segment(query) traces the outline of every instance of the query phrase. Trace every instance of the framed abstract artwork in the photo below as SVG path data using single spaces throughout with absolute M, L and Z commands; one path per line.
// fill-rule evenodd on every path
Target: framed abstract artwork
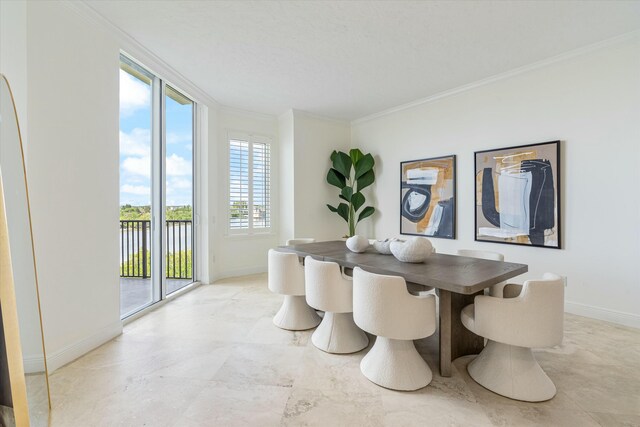
M 400 162 L 401 166 L 400 234 L 454 239 L 456 230 L 456 155 Z
M 481 241 L 512 244 L 561 249 L 561 239 L 560 140 L 541 143 L 481 151 L 475 152 L 475 241 Z

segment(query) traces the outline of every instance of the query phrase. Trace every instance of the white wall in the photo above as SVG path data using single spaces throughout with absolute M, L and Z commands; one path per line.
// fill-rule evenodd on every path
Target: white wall
M 288 240 L 295 237 L 295 193 L 294 189 L 295 185 L 295 165 L 294 154 L 295 150 L 294 131 L 294 117 L 293 110 L 290 110 L 278 117 L 279 133 L 279 162 L 280 166 L 279 171 L 280 184 L 278 189 L 280 202 L 278 219 L 279 225 L 279 241 L 283 244 Z
M 567 276 L 566 307 L 568 311 L 640 327 L 640 271 L 637 267 L 640 256 L 640 167 L 640 41 L 636 38 L 629 40 L 451 96 L 369 120 L 363 120 L 352 123 L 352 143 L 377 154 L 377 180 L 375 185 L 378 213 L 375 217 L 375 233 L 378 238 L 397 235 L 399 231 L 399 161 L 453 154 L 457 154 L 458 223 L 457 240 L 431 239 L 439 251 L 451 253 L 460 248 L 474 248 L 504 252 L 507 261 L 529 264 L 529 273 L 520 279 L 538 277 L 547 270 Z M 506 146 L 557 140 L 563 140 L 562 181 L 562 204 L 563 250 L 558 250 L 474 242 L 474 151 Z
M 1 1 L 0 6 L 0 72 L 6 76 L 11 87 L 16 105 L 16 110 L 20 123 L 23 142 L 25 146 L 28 140 L 27 111 L 27 55 L 26 51 L 27 37 L 27 11 L 26 2 L 18 1 Z
M 275 220 L 270 234 L 247 236 L 229 235 L 228 228 L 228 177 L 229 172 L 228 159 L 228 131 L 236 131 L 270 137 L 272 144 L 272 188 L 279 189 L 278 172 L 279 168 L 278 135 L 278 117 L 225 108 L 220 108 L 217 112 L 217 163 L 216 181 L 218 186 L 215 223 L 216 245 L 214 265 L 217 277 L 226 277 L 267 271 L 267 250 L 278 245 L 278 224 Z M 272 196 L 273 218 L 278 218 L 279 202 L 276 191 Z
M 122 327 L 119 316 L 118 225 L 118 194 L 119 46 L 113 39 L 55 2 L 29 2 L 27 6 L 27 30 L 29 141 L 27 145 L 27 154 L 35 245 L 39 274 L 45 337 L 50 365 L 52 369 L 75 358 L 92 347 L 120 333 Z
M 349 123 L 309 115 L 298 111 L 294 111 L 294 162 L 293 166 L 294 170 L 293 188 L 289 190 L 293 192 L 295 201 L 294 208 L 294 235 L 286 238 L 301 237 L 312 237 L 318 240 L 336 240 L 348 233 L 347 223 L 340 217 L 327 208 L 326 203 L 336 206 L 340 201 L 338 197 L 339 190 L 326 182 L 326 176 L 331 165 L 330 156 L 333 150 L 348 151 L 350 147 L 350 127 Z M 284 170 L 292 165 L 282 165 Z

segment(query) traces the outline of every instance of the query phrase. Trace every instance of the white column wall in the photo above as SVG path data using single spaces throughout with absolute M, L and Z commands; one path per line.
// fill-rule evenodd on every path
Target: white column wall
M 45 336 L 50 367 L 54 369 L 121 332 L 122 326 L 119 315 L 118 227 L 119 103 L 119 46 L 113 39 L 56 2 L 27 2 L 28 17 L 27 30 L 29 140 L 27 146 L 28 174 L 32 207 L 33 228 L 39 275 Z

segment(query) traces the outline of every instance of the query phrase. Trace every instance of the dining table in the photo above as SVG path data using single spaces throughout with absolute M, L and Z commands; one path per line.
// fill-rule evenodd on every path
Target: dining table
M 453 255 L 435 253 L 429 256 L 421 263 L 408 263 L 397 260 L 394 256 L 379 253 L 371 247 L 362 253 L 351 252 L 347 247 L 344 240 L 335 240 L 285 246 L 280 246 L 278 250 L 295 253 L 300 257 L 310 256 L 317 260 L 334 262 L 345 268 L 346 274 L 351 274 L 353 268 L 358 267 L 372 273 L 404 277 L 409 287 L 427 290 L 433 288 L 437 289 L 439 324 L 439 354 L 440 374 L 444 377 L 451 377 L 453 360 L 464 355 L 477 354 L 484 348 L 484 339 L 465 328 L 461 322 L 460 313 L 465 306 L 472 304 L 476 295 L 482 295 L 487 288 L 527 272 L 529 267 L 525 264 L 496 261 Z

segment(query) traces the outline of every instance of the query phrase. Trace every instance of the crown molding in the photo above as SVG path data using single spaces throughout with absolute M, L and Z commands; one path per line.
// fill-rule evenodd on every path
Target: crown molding
M 61 3 L 68 9 L 72 11 L 89 23 L 98 26 L 107 33 L 113 36 L 117 40 L 120 45 L 120 50 L 128 56 L 139 61 L 153 73 L 163 79 L 168 81 L 179 90 L 189 97 L 200 103 L 204 103 L 210 107 L 217 108 L 221 105 L 217 101 L 204 91 L 154 53 L 144 46 L 133 37 L 124 31 L 83 1 L 75 0 L 63 0 Z
M 635 30 L 624 34 L 576 49 L 527 65 L 502 73 L 464 85 L 404 104 L 377 112 L 351 121 L 352 126 L 367 122 L 375 119 L 394 114 L 401 111 L 409 109 L 468 91 L 538 69 L 576 57 L 584 55 L 610 46 L 640 38 L 640 30 Z

